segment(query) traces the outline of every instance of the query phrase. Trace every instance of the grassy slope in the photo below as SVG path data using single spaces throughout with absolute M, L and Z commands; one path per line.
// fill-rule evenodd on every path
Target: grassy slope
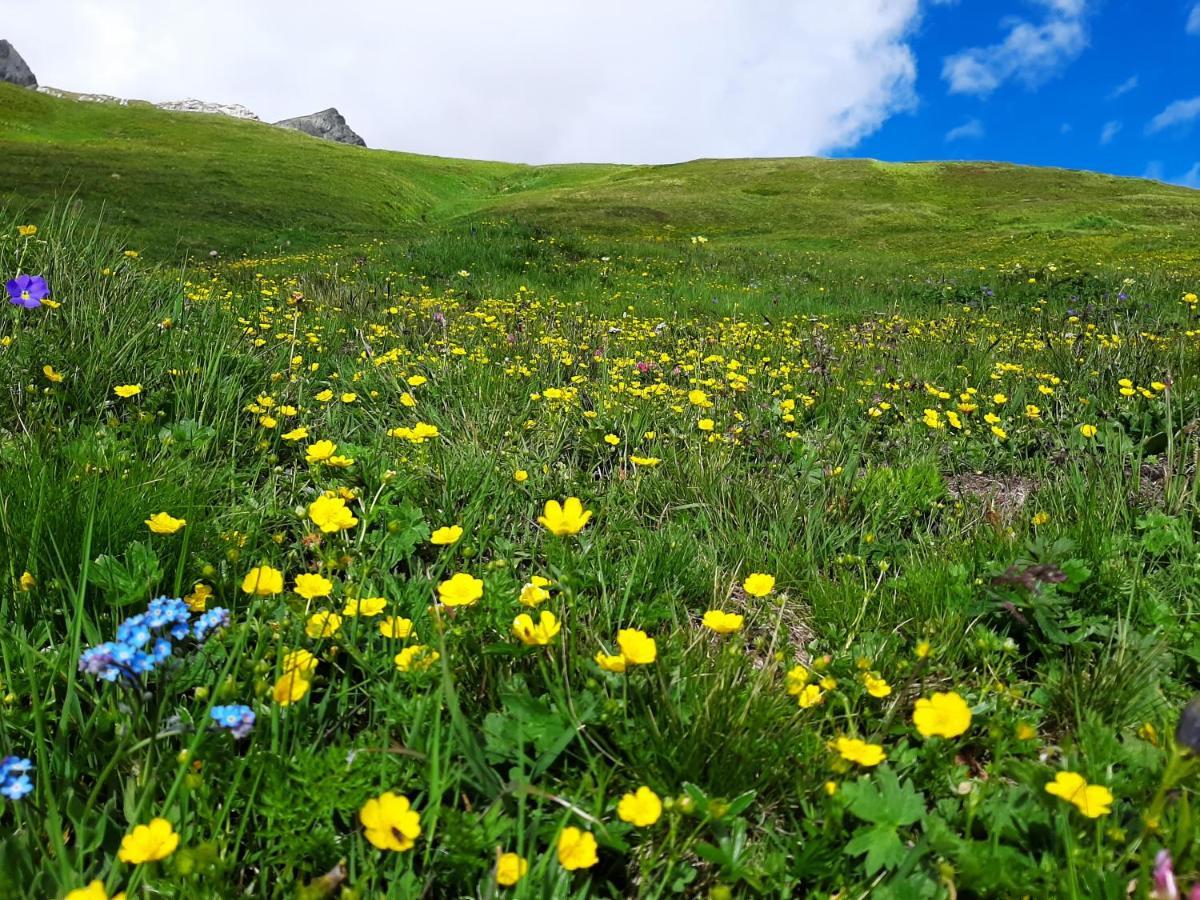
M 74 194 L 92 207 L 104 206 L 107 218 L 130 228 L 136 239 L 155 250 L 168 251 L 177 243 L 192 250 L 254 248 L 265 240 L 310 245 L 344 237 L 377 236 L 421 221 L 445 205 L 449 214 L 471 197 L 492 195 L 519 166 L 461 161 L 358 149 L 313 139 L 294 132 L 218 116 L 163 112 L 143 103 L 126 107 L 61 100 L 0 84 L 0 195 L 16 206 L 37 209 Z
M 677 165 L 623 170 L 602 181 L 573 187 L 534 191 L 498 202 L 502 207 L 563 229 L 582 223 L 599 232 L 662 234 L 667 225 L 693 233 L 722 234 L 747 242 L 783 243 L 807 249 L 851 251 L 872 256 L 901 254 L 922 259 L 1010 256 L 1045 250 L 1046 244 L 1071 247 L 1074 253 L 1186 255 L 1194 260 L 1198 242 L 1192 233 L 1200 222 L 1200 192 L 1151 182 L 1083 172 L 992 163 L 951 164 L 939 163 L 888 164 L 870 160 L 799 159 L 701 160 Z
M 0 84 L 0 200 L 35 212 L 71 193 L 131 230 L 135 241 L 151 250 L 257 250 L 289 240 L 294 247 L 386 236 L 415 225 L 446 224 L 479 216 L 515 219 L 554 230 L 651 240 L 697 233 L 723 236 L 748 246 L 777 246 L 919 263 L 1064 256 L 1086 264 L 1115 257 L 1185 266 L 1200 258 L 1200 192 L 1136 179 L 998 164 L 888 164 L 867 160 L 782 159 L 702 160 L 670 166 L 530 166 L 445 159 L 346 147 L 236 119 L 159 111 L 146 105 L 120 106 L 67 102 Z

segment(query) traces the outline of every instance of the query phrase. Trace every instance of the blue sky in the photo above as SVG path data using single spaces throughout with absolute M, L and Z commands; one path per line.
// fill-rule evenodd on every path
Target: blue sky
M 926 5 L 908 42 L 918 63 L 912 110 L 891 115 L 870 137 L 836 155 L 874 157 L 889 160 L 940 159 L 981 159 L 1089 169 L 1123 175 L 1147 176 L 1200 188 L 1200 3 L 1156 0 L 1062 0 L 1058 5 L 1030 0 L 963 0 Z M 981 48 L 962 63 L 964 51 Z M 975 60 L 983 64 L 983 72 L 972 71 Z M 1017 29 L 1019 38 L 1004 44 Z

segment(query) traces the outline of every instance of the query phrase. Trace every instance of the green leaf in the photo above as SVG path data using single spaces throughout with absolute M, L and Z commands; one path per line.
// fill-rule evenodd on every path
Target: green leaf
M 845 846 L 844 851 L 847 855 L 856 856 L 865 853 L 864 867 L 867 874 L 871 875 L 883 868 L 892 868 L 905 859 L 906 851 L 895 829 L 890 826 L 878 825 L 873 827 L 865 827 L 856 832 Z
M 124 606 L 146 600 L 162 577 L 162 569 L 154 552 L 146 543 L 134 541 L 127 549 L 124 563 L 109 555 L 102 555 L 96 558 L 88 572 L 88 582 L 100 589 L 109 603 L 115 606 Z
M 749 790 L 744 792 L 732 800 L 724 812 L 722 818 L 731 818 L 737 816 L 748 808 L 753 801 L 757 792 L 753 790 Z
M 901 784 L 895 772 L 889 767 L 883 767 L 877 771 L 874 782 L 867 776 L 863 776 L 856 782 L 846 784 L 843 789 L 851 812 L 860 819 L 880 825 L 886 825 L 894 828 L 918 822 L 925 815 L 925 800 L 923 794 L 915 790 L 910 779 Z
M 705 842 L 698 842 L 693 848 L 698 856 L 716 865 L 723 866 L 729 865 L 732 861 L 726 851 L 722 849 Z

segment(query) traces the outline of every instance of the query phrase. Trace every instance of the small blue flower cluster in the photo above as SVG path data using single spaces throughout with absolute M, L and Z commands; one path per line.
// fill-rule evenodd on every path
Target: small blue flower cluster
M 256 715 L 250 707 L 245 705 L 215 706 L 209 713 L 218 727 L 229 730 L 233 737 L 239 740 L 249 735 L 255 725 Z
M 0 759 L 0 795 L 12 801 L 20 800 L 33 791 L 33 785 L 28 773 L 34 769 L 30 760 L 12 756 Z
M 79 669 L 109 681 L 114 681 L 123 676 L 132 680 L 150 672 L 173 655 L 174 643 L 191 637 L 198 643 L 204 642 L 217 628 L 229 625 L 230 617 L 228 610 L 219 607 L 209 610 L 192 622 L 187 604 L 181 599 L 160 597 L 150 601 L 146 612 L 131 616 L 118 627 L 115 641 L 107 642 L 85 650 L 79 658 Z
M 215 607 L 201 615 L 192 625 L 193 635 L 197 642 L 204 642 L 216 629 L 228 626 L 230 622 L 230 614 L 225 608 Z

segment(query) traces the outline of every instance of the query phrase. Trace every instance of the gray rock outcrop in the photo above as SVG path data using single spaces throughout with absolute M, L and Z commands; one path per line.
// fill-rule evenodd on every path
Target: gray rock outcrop
M 158 108 L 169 111 L 225 115 L 230 117 L 248 120 L 259 121 L 259 117 L 249 109 L 240 104 L 227 104 L 207 102 L 190 98 L 184 100 L 165 102 L 155 104 Z
M 22 87 L 37 88 L 37 79 L 17 50 L 6 40 L 0 40 L 0 81 L 12 83 Z
M 275 125 L 300 131 L 311 136 L 327 140 L 358 146 L 365 147 L 365 141 L 347 125 L 345 119 L 336 108 L 330 108 L 314 114 L 287 119 L 274 123 Z

